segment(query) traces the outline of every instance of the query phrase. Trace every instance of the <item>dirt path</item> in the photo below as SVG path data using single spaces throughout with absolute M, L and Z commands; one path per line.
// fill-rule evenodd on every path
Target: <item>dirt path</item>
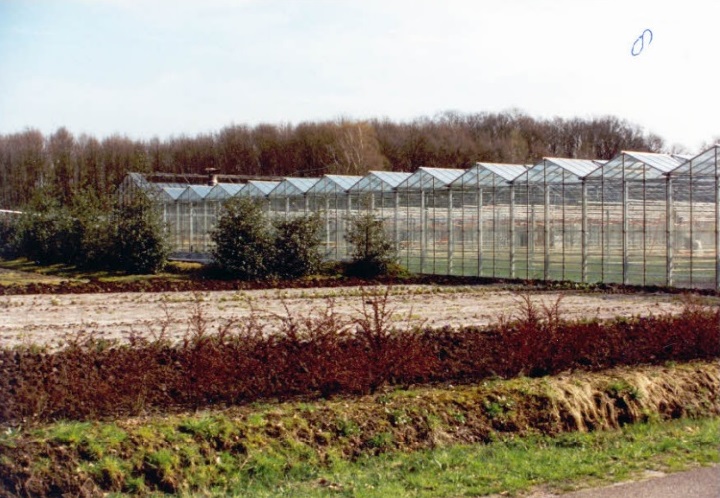
M 277 323 L 277 316 L 286 316 L 288 312 L 295 317 L 323 311 L 332 300 L 335 311 L 345 316 L 359 316 L 363 303 L 362 290 L 357 288 L 323 288 L 306 290 L 259 291 L 151 294 L 141 293 L 6 296 L 0 298 L 0 346 L 35 343 L 56 346 L 62 344 L 66 335 L 83 332 L 107 339 L 123 339 L 133 332 L 145 335 L 159 332 L 164 326 L 172 338 L 180 337 L 189 330 L 188 322 L 191 315 L 201 309 L 210 330 L 216 330 L 230 319 L 241 319 L 255 313 L 261 315 L 265 323 Z M 496 287 L 458 287 L 403 286 L 392 288 L 389 304 L 399 322 L 421 324 L 434 327 L 468 325 L 485 325 L 519 312 L 522 298 L 519 294 Z M 560 308 L 565 318 L 597 317 L 608 318 L 620 315 L 653 314 L 680 311 L 683 305 L 680 296 L 661 294 L 595 294 L 563 292 Z M 533 294 L 532 301 L 540 306 L 551 306 L 560 297 L 559 293 Z M 383 288 L 373 288 L 372 292 L 382 292 Z

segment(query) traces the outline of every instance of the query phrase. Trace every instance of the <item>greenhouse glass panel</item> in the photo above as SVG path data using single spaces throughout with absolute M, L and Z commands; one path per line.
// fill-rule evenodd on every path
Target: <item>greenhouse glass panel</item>
M 319 214 L 323 221 L 323 229 L 322 238 L 326 257 L 335 260 L 345 259 L 347 255 L 347 249 L 344 236 L 348 215 L 349 199 L 347 191 L 360 180 L 361 176 L 339 175 L 325 175 L 305 193 L 308 199 L 310 212 Z
M 285 178 L 267 195 L 271 202 L 271 213 L 276 216 L 281 216 L 288 217 L 308 213 L 309 209 L 308 200 L 305 194 L 321 178 Z
M 669 174 L 672 187 L 672 205 L 670 209 L 673 223 L 673 257 L 670 265 L 672 285 L 684 287 L 720 289 L 720 145 L 716 145 L 686 161 Z

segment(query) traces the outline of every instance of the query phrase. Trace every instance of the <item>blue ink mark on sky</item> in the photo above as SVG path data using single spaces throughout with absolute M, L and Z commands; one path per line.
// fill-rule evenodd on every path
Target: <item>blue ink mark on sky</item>
M 649 46 L 653 39 L 653 32 L 649 29 L 645 29 L 639 37 L 635 41 L 632 46 L 631 51 L 632 56 L 636 56 L 643 52 L 645 48 L 647 38 L 647 45 Z

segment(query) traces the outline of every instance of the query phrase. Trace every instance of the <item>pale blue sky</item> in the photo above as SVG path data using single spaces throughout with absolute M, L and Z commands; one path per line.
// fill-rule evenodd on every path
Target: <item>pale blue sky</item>
M 692 150 L 720 134 L 720 101 L 718 94 L 720 35 L 720 2 L 713 0 L 603 0 L 197 0 L 0 0 L 0 133 L 12 133 L 32 126 L 48 134 L 63 125 L 76 134 L 87 133 L 100 138 L 117 133 L 140 139 L 216 131 L 229 124 L 292 123 L 340 118 L 386 118 L 402 121 L 450 110 L 466 113 L 519 109 L 538 117 L 589 117 L 613 114 Z M 653 29 L 654 39 L 638 57 L 631 56 L 632 43 L 647 28 Z

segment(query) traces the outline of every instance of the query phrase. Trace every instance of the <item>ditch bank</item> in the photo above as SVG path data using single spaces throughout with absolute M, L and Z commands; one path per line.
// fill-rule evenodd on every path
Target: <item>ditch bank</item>
M 300 469 L 325 467 L 341 461 L 387 452 L 410 451 L 465 443 L 482 444 L 502 438 L 534 434 L 553 435 L 565 432 L 610 429 L 632 423 L 681 418 L 716 417 L 720 415 L 718 361 L 631 368 L 620 368 L 592 373 L 569 373 L 547 377 L 489 381 L 471 386 L 451 386 L 390 390 L 372 395 L 306 402 L 269 403 L 212 411 L 97 422 L 61 422 L 29 428 L 7 427 L 0 436 L 0 493 L 4 496 L 95 496 L 110 492 L 148 494 L 156 492 L 189 493 L 212 489 L 229 489 L 246 481 L 260 478 L 269 469 L 287 476 Z

